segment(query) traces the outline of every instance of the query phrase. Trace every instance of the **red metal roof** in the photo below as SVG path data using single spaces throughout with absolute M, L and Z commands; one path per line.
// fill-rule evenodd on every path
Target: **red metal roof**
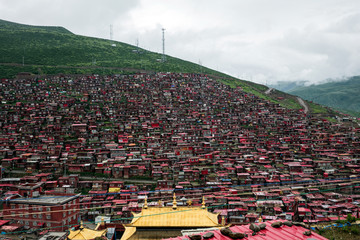
M 245 240 L 265 240 L 263 239 L 270 240 L 293 240 L 291 239 L 302 240 L 312 239 L 321 240 L 328 240 L 328 239 L 320 235 L 313 232 L 310 236 L 306 236 L 302 233 L 309 230 L 295 225 L 289 227 L 284 225 L 278 228 L 271 227 L 271 223 L 278 221 L 279 220 L 273 220 L 271 221 L 263 222 L 267 224 L 266 229 L 259 231 L 255 236 L 251 236 L 253 231 L 249 229 L 249 225 L 234 226 L 229 228 L 234 232 L 240 232 L 245 233 L 249 236 L 242 239 Z M 231 238 L 223 235 L 219 232 L 221 230 L 211 231 L 214 232 L 214 237 L 210 240 L 231 240 Z M 181 236 L 174 238 L 169 238 L 166 240 L 175 240 L 190 239 L 186 236 Z M 199 235 L 203 235 L 207 232 L 204 232 Z

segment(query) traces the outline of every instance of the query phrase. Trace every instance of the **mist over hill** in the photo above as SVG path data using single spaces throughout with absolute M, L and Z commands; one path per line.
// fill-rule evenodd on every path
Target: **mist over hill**
M 293 83 L 288 85 L 293 87 L 283 87 L 282 90 L 291 94 L 299 96 L 307 100 L 311 101 L 334 108 L 343 111 L 347 113 L 358 115 L 360 112 L 360 76 L 355 76 L 339 81 L 330 80 L 326 83 L 315 85 L 306 86 L 302 84 Z

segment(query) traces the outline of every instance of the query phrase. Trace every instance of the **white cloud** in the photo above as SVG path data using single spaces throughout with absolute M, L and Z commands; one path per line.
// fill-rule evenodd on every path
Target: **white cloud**
M 90 1 L 80 0 L 75 1 L 67 0 L 0 0 L 0 17 L 6 20 L 39 25 L 61 25 L 78 34 L 105 38 L 109 38 L 109 25 L 113 24 L 115 40 L 133 44 L 138 40 L 141 47 L 161 53 L 161 28 L 166 28 L 166 54 L 195 62 L 201 61 L 203 65 L 237 76 L 262 83 L 286 80 L 306 80 L 317 82 L 325 79 L 360 74 L 359 64 L 360 58 L 360 0 L 307 0 L 299 1 L 277 0 L 225 0 L 221 1 L 213 0 L 121 0 Z

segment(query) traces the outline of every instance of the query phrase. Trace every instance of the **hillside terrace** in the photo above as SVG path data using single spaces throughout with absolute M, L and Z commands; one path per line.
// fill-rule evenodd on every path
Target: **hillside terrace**
M 233 89 L 203 75 L 162 73 L 144 74 L 109 76 L 85 76 L 79 77 L 61 76 L 42 79 L 1 79 L 0 154 L 2 169 L 24 169 L 30 175 L 16 179 L 2 176 L 0 187 L 4 198 L 15 199 L 25 184 L 42 183 L 40 192 L 49 194 L 58 192 L 74 194 L 80 192 L 89 192 L 79 200 L 86 208 L 82 212 L 84 218 L 91 219 L 99 215 L 108 215 L 127 223 L 132 211 L 139 212 L 146 194 L 150 204 L 158 204 L 159 199 L 170 202 L 174 188 L 181 205 L 190 200 L 197 205 L 201 196 L 205 195 L 207 204 L 211 210 L 220 212 L 227 222 L 240 223 L 256 221 L 261 214 L 264 219 L 284 218 L 293 219 L 295 215 L 303 220 L 329 221 L 331 217 L 358 213 L 360 188 L 356 182 L 360 176 L 360 148 L 359 129 L 316 118 L 299 110 L 290 110 L 246 92 L 239 87 Z M 156 186 L 149 184 L 128 185 L 123 182 L 129 179 L 152 179 L 157 181 Z M 82 180 L 84 174 L 102 176 L 100 180 Z M 101 179 L 106 176 L 122 180 L 117 181 Z

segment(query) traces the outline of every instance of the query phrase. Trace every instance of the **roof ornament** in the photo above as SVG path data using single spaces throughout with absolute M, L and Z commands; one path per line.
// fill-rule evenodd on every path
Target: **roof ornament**
M 190 198 L 187 202 L 188 206 L 191 206 L 192 204 L 192 200 Z
M 205 197 L 203 195 L 202 200 L 202 208 L 206 208 L 206 206 L 205 203 L 206 205 L 205 201 Z
M 174 191 L 173 198 L 173 206 L 172 207 L 174 210 L 177 209 L 176 195 Z
M 144 204 L 143 208 L 146 209 L 148 208 L 147 196 L 145 196 Z

